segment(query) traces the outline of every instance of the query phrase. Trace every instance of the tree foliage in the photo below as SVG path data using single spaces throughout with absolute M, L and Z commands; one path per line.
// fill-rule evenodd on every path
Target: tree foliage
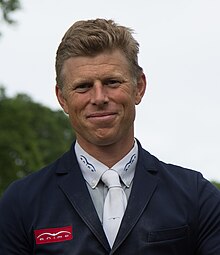
M 15 21 L 11 16 L 11 14 L 18 10 L 21 7 L 20 2 L 19 0 L 0 0 L 0 18 L 1 23 L 4 22 L 6 22 L 8 24 L 14 24 L 15 22 Z M 0 35 L 1 37 L 1 33 L 0 31 Z
M 0 91 L 0 195 L 9 183 L 16 179 L 24 176 L 40 168 L 54 160 L 70 147 L 71 142 L 75 137 L 67 117 L 61 110 L 54 111 L 40 104 L 35 102 L 26 94 L 18 94 L 11 98 L 7 97 L 3 88 L 1 88 Z
M 0 5 L 1 15 L 2 21 L 3 19 L 6 23 L 10 24 L 14 23 L 14 21 L 11 17 L 10 14 L 15 11 L 19 9 L 20 8 L 20 4 L 19 0 L 0 0 Z
M 220 188 L 220 183 L 216 182 L 217 181 L 212 181 L 213 185 L 215 185 L 219 190 Z

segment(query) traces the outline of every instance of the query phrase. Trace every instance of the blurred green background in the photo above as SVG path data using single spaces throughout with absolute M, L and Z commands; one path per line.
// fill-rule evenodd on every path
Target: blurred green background
M 67 150 L 69 149 L 71 144 L 74 139 L 74 134 L 69 122 L 68 118 L 61 110 L 55 111 L 47 107 L 35 102 L 26 94 L 18 94 L 11 98 L 6 95 L 6 90 L 2 86 L 0 89 L 0 195 L 12 180 L 22 177 L 50 163 L 63 154 Z

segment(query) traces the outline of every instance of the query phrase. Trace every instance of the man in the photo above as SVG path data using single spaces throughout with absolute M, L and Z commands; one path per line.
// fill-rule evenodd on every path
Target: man
M 68 115 L 76 135 L 76 140 L 70 150 L 52 164 L 37 172 L 12 184 L 5 193 L 0 203 L 0 254 L 9 255 L 51 254 L 80 255 L 122 254 L 131 255 L 143 254 L 154 255 L 215 255 L 220 254 L 220 193 L 213 185 L 203 178 L 200 173 L 173 165 L 163 163 L 143 149 L 139 141 L 134 138 L 135 107 L 140 103 L 145 92 L 146 84 L 145 76 L 137 58 L 139 46 L 130 29 L 116 24 L 112 20 L 96 19 L 97 20 L 80 21 L 73 24 L 64 36 L 57 52 L 56 63 L 57 84 L 56 89 L 57 98 L 61 106 Z M 114 179 L 106 177 L 106 173 L 116 175 L 118 183 L 109 185 L 106 180 L 110 182 Z M 109 200 L 111 189 L 118 193 Z M 120 196 L 119 203 L 111 208 Z

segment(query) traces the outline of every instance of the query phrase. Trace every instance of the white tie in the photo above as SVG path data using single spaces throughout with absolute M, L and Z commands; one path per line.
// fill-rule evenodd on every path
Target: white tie
M 123 217 L 127 204 L 127 199 L 124 191 L 121 186 L 118 173 L 115 171 L 110 169 L 106 171 L 105 171 L 101 178 L 102 180 L 108 188 L 108 192 L 107 195 L 105 199 L 103 213 L 103 228 L 104 230 L 110 245 L 112 247 L 119 229 L 121 221 Z

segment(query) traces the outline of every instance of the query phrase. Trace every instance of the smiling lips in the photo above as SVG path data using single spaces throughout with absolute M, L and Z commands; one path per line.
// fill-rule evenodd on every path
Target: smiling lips
M 110 120 L 109 121 L 115 118 L 116 114 L 116 112 L 98 112 L 90 114 L 87 117 L 88 119 L 97 121 L 101 120 L 100 121 Z

